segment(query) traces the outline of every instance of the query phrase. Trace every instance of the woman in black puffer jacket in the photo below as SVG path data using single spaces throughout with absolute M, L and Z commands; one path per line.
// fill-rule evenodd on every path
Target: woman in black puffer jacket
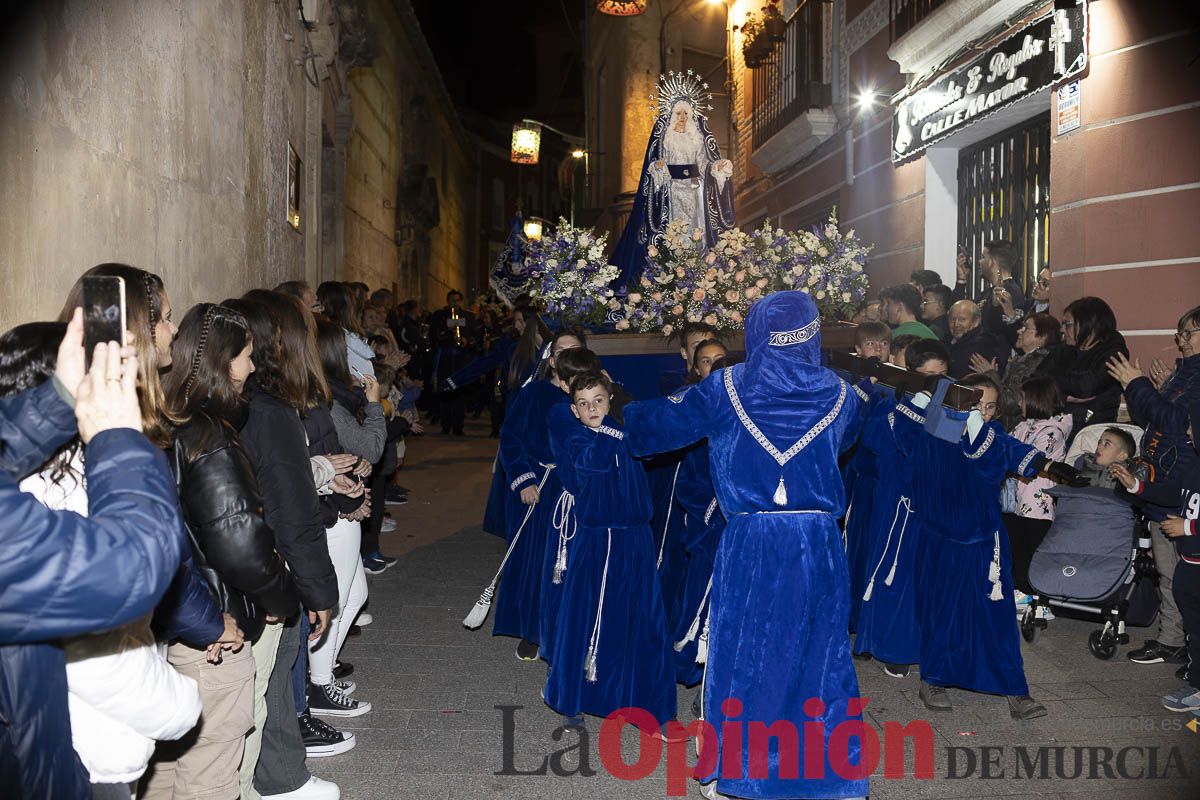
M 1083 297 L 1071 303 L 1064 311 L 1061 325 L 1064 345 L 1062 357 L 1052 372 L 1066 401 L 1066 411 L 1073 416 L 1073 431 L 1077 432 L 1087 425 L 1115 421 L 1121 400 L 1122 386 L 1108 374 L 1107 363 L 1116 354 L 1128 355 L 1128 349 L 1122 335 L 1117 331 L 1115 316 L 1106 302 L 1097 297 Z
M 276 550 L 274 533 L 264 520 L 263 502 L 256 476 L 232 422 L 245 418 L 245 404 L 240 395 L 252 370 L 253 339 L 246 319 L 224 306 L 204 303 L 189 310 L 171 347 L 174 367 L 165 379 L 164 392 L 169 415 L 179 422 L 174 434 L 171 456 L 176 473 L 184 519 L 191 535 L 197 568 L 204 575 L 223 612 L 233 616 L 249 641 L 257 640 L 266 622 L 294 614 L 300 598 L 290 573 Z M 205 765 L 239 763 L 246 733 L 253 727 L 255 662 L 249 645 L 239 651 L 197 650 L 177 642 L 172 663 L 186 662 L 215 673 L 209 683 L 202 733 L 171 747 L 162 747 L 143 788 L 151 796 L 162 797 L 197 789 L 178 776 L 205 774 Z M 221 776 L 211 787 L 238 790 L 237 771 Z M 213 703 L 217 691 L 224 699 Z

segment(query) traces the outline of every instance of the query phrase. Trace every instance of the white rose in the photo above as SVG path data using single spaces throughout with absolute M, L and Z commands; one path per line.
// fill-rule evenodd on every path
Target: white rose
M 628 330 L 630 327 L 630 322 L 625 319 L 621 319 L 615 325 L 616 330 Z
M 826 295 L 826 293 L 824 289 L 820 290 L 816 293 L 816 298 L 819 299 L 824 299 Z
M 628 295 L 628 301 L 631 303 L 637 303 L 641 301 L 643 295 L 635 292 Z
M 818 256 L 823 258 L 828 257 L 829 251 L 823 246 L 818 248 L 817 252 Z
M 842 302 L 850 302 L 852 297 L 850 292 L 843 292 L 842 297 Z

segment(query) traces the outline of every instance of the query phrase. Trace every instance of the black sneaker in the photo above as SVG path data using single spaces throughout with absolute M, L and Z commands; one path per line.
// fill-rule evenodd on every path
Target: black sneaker
M 311 758 L 335 756 L 354 748 L 357 744 L 353 733 L 339 731 L 307 711 L 299 716 L 299 725 L 306 751 L 306 755 Z
M 356 624 L 352 624 L 349 629 L 347 635 L 349 637 L 356 637 L 360 635 L 362 631 L 360 626 Z
M 346 678 L 354 672 L 354 667 L 352 663 L 339 661 L 335 661 L 332 673 L 335 680 L 341 680 Z
M 309 701 L 310 709 L 313 714 L 323 716 L 356 717 L 370 712 L 372 707 L 369 702 L 357 700 L 344 694 L 333 684 L 323 686 L 312 684 L 309 689 Z
M 883 672 L 887 675 L 894 678 L 905 678 L 909 674 L 910 666 L 906 664 L 901 664 L 885 663 L 883 667 Z
M 1128 659 L 1134 663 L 1143 664 L 1156 664 L 1160 663 L 1181 664 L 1187 664 L 1187 654 L 1185 646 L 1175 647 L 1164 646 L 1155 640 L 1147 640 L 1144 647 L 1128 652 Z
M 526 661 L 533 661 L 537 659 L 539 650 L 539 646 L 535 643 L 523 638 L 516 648 L 516 656 L 519 660 Z
M 1186 681 L 1187 679 L 1188 668 L 1189 664 L 1186 661 L 1175 673 L 1176 677 L 1180 680 Z

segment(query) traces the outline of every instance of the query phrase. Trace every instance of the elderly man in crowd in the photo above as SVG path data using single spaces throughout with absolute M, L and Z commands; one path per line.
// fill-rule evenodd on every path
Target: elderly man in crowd
M 961 378 L 972 372 L 971 364 L 972 356 L 977 354 L 986 361 L 995 360 L 1002 372 L 1007 361 L 1009 350 L 998 337 L 984 330 L 981 325 L 981 310 L 975 302 L 968 300 L 960 300 L 952 305 L 949 312 L 948 322 L 951 339 L 949 346 L 951 356 L 950 373 L 952 377 Z

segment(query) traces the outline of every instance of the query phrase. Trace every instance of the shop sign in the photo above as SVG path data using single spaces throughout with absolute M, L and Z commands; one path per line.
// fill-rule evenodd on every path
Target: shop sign
M 1081 107 L 1080 102 L 1080 82 L 1076 80 L 1059 87 L 1056 92 L 1057 106 L 1057 116 L 1056 135 L 1060 135 L 1076 129 L 1080 126 Z
M 914 157 L 933 144 L 1009 105 L 1081 72 L 1086 65 L 1087 3 L 1055 12 L 1025 27 L 982 56 L 900 100 L 894 107 L 892 161 L 898 163 Z

